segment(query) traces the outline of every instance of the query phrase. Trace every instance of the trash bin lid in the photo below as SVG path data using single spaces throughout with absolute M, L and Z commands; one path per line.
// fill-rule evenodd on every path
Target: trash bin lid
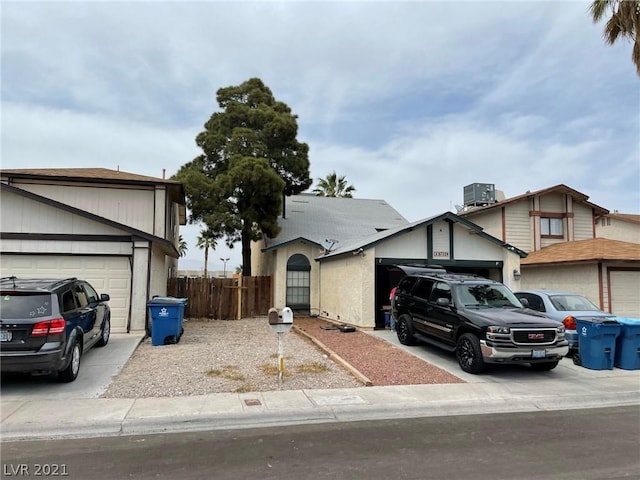
M 148 305 L 162 304 L 166 305 L 167 304 L 175 305 L 180 304 L 186 304 L 188 299 L 186 298 L 181 298 L 166 296 L 154 296 L 150 301 L 149 299 Z
M 621 324 L 626 325 L 635 325 L 640 326 L 640 319 L 636 318 L 618 317 L 616 317 L 616 321 Z

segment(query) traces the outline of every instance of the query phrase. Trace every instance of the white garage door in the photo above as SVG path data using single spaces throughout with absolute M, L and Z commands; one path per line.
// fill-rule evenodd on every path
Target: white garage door
M 640 299 L 638 293 L 640 290 L 640 271 L 610 271 L 611 289 L 611 308 L 613 314 L 623 317 L 640 318 Z
M 77 277 L 88 281 L 99 293 L 109 293 L 110 301 L 112 329 L 114 333 L 126 333 L 130 307 L 131 271 L 128 257 L 73 256 L 19 255 L 1 255 L 0 260 L 2 276 L 8 276 L 44 278 L 62 278 Z

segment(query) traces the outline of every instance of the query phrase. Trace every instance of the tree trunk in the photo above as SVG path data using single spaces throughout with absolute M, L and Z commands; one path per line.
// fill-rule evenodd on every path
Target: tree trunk
M 251 236 L 250 232 L 245 232 L 243 231 L 241 239 L 242 245 L 242 259 L 243 263 L 242 268 L 242 276 L 252 276 L 251 267 Z
M 205 258 L 204 269 L 204 278 L 207 278 L 208 274 L 207 275 L 208 259 L 208 248 L 209 247 L 205 246 L 204 253 Z

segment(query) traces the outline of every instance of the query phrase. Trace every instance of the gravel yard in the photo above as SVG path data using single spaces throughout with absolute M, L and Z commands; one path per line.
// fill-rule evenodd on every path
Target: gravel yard
M 152 346 L 150 338 L 145 339 L 102 396 L 116 398 L 173 397 L 225 392 L 245 392 L 285 390 L 347 388 L 363 385 L 362 381 L 338 363 L 305 336 L 293 330 L 284 336 L 284 356 L 285 374 L 282 382 L 278 379 L 277 336 L 270 328 L 265 317 L 232 321 L 187 319 L 184 323 L 184 334 L 177 345 Z M 458 383 L 462 380 L 407 353 L 396 347 L 365 332 L 344 333 L 337 330 L 324 330 L 319 326 L 329 324 L 321 319 L 295 318 L 294 325 L 317 339 L 371 380 L 374 385 L 391 385 L 425 383 Z

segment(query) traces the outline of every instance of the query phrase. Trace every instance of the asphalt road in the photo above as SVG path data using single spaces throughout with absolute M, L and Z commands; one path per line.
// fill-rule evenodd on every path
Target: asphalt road
M 64 477 L 74 479 L 218 479 L 368 479 L 465 479 L 483 480 L 518 479 L 530 480 L 551 479 L 601 479 L 640 478 L 640 408 L 634 406 L 603 409 L 558 411 L 512 414 L 435 417 L 416 419 L 337 423 L 240 430 L 40 441 L 2 442 L 2 478 Z

